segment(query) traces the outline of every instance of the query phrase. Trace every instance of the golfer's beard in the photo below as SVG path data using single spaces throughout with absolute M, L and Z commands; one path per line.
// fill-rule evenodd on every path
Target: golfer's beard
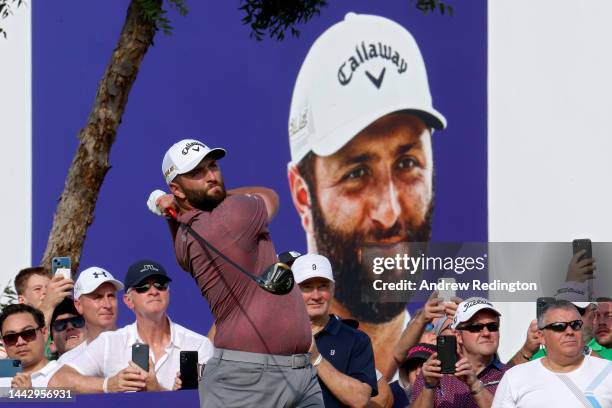
M 363 234 L 357 233 L 344 233 L 333 229 L 325 222 L 316 197 L 313 201 L 312 210 L 314 233 L 318 253 L 327 257 L 332 265 L 335 281 L 335 300 L 341 304 L 350 312 L 352 316 L 360 321 L 372 323 L 384 323 L 392 320 L 406 309 L 407 302 L 398 302 L 384 301 L 384 291 L 377 291 L 376 296 L 380 296 L 373 302 L 363 302 L 361 296 L 361 292 L 372 285 L 372 281 L 369 275 L 371 266 L 360 262 L 359 250 L 364 247 L 366 240 Z M 433 208 L 433 200 L 429 206 L 425 218 L 419 226 L 411 227 L 407 222 L 405 228 L 398 224 L 387 230 L 381 231 L 373 231 L 369 234 L 376 240 L 400 236 L 404 237 L 403 241 L 414 242 L 429 242 L 431 235 L 431 227 Z
M 192 206 L 203 211 L 211 211 L 219 205 L 226 197 L 226 192 L 225 187 L 223 182 L 220 182 L 219 185 L 222 191 L 214 195 L 210 195 L 207 191 L 197 190 L 188 190 L 184 189 L 184 193 L 187 199 Z

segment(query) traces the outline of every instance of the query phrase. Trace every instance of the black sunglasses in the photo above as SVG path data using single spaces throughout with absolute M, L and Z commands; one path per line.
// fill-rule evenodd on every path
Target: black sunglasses
M 541 328 L 540 330 L 549 329 L 555 332 L 564 332 L 568 326 L 572 328 L 573 331 L 577 331 L 581 329 L 583 325 L 583 320 L 574 320 L 569 322 L 557 322 L 551 323 Z
M 73 328 L 80 328 L 84 327 L 85 323 L 85 319 L 81 316 L 76 316 L 68 318 L 55 320 L 52 326 L 55 331 L 60 332 L 66 330 L 68 323 L 70 323 Z
M 498 332 L 499 330 L 499 323 L 497 322 L 491 322 L 489 323 L 476 323 L 462 327 L 458 327 L 457 329 L 460 330 L 464 330 L 468 331 L 472 333 L 477 333 L 482 331 L 486 327 L 489 332 Z
M 25 342 L 31 342 L 35 340 L 37 336 L 37 330 L 40 330 L 40 328 L 33 328 L 31 329 L 27 329 L 21 332 L 17 333 L 12 333 L 3 335 L 2 338 L 3 341 L 6 346 L 14 346 L 17 342 L 20 336 Z
M 151 287 L 155 287 L 155 288 L 160 291 L 165 291 L 168 289 L 169 283 L 170 282 L 166 281 L 162 282 L 156 281 L 152 283 L 145 283 L 138 286 L 135 286 L 131 288 L 140 294 L 148 292 Z

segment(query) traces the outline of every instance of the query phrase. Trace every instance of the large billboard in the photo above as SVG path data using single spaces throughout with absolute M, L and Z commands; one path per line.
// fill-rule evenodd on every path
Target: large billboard
M 395 245 L 408 240 L 487 242 L 487 5 L 485 1 L 464 2 L 456 6 L 453 15 L 419 12 L 409 0 L 377 2 L 363 1 L 334 1 L 309 23 L 299 26 L 300 36 L 277 40 L 254 41 L 235 2 L 190 2 L 187 17 L 170 14 L 174 29 L 171 37 L 159 33 L 142 64 L 111 152 L 110 163 L 82 255 L 81 269 L 93 265 L 103 266 L 122 279 L 129 264 L 137 259 L 152 258 L 164 264 L 173 275 L 172 296 L 169 313 L 173 320 L 200 333 L 207 333 L 214 321 L 192 278 L 177 265 L 165 222 L 148 211 L 145 203 L 151 190 L 167 188 L 160 168 L 165 151 L 180 139 L 199 139 L 210 146 L 226 148 L 228 154 L 220 163 L 227 188 L 260 184 L 275 189 L 281 198 L 281 210 L 270 227 L 277 250 L 318 251 L 331 257 L 337 274 L 336 313 L 359 319 L 373 339 L 379 370 L 390 371 L 390 356 L 383 352 L 389 341 L 397 338 L 408 316 L 406 303 L 367 310 L 351 297 L 353 286 L 364 280 L 356 260 L 364 247 Z M 32 4 L 32 71 L 33 131 L 32 264 L 42 258 L 57 201 L 78 142 L 77 135 L 86 122 L 99 80 L 114 48 L 129 2 L 66 2 Z M 119 324 L 134 321 L 130 311 L 122 307 Z M 364 14 L 377 15 L 373 22 L 354 22 Z M 394 321 L 394 330 L 381 330 L 383 324 Z

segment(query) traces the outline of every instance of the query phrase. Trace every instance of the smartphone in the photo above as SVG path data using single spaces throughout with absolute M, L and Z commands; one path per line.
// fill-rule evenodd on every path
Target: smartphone
M 145 372 L 149 372 L 149 346 L 146 344 L 137 343 L 132 346 L 132 361 L 144 370 Z
M 0 359 L 0 377 L 12 378 L 18 373 L 22 371 L 21 360 L 5 359 Z
M 71 261 L 70 257 L 54 257 L 52 260 L 52 272 L 54 276 L 60 274 L 66 279 L 71 279 Z
M 457 345 L 455 336 L 437 336 L 437 348 L 438 358 L 441 362 L 441 374 L 454 374 L 456 369 L 457 357 Z
M 555 298 L 551 297 L 538 297 L 536 303 L 536 317 L 538 320 L 541 315 L 546 304 L 550 302 L 555 300 Z
M 198 389 L 198 351 L 180 351 L 180 376 L 182 383 L 181 389 Z
M 438 278 L 438 287 L 443 287 L 444 289 L 438 291 L 438 297 L 443 299 L 444 302 L 452 302 L 452 300 L 456 295 L 456 291 L 453 286 L 456 284 L 456 280 L 453 278 Z
M 592 243 L 590 239 L 576 239 L 572 241 L 573 247 L 573 253 L 574 255 L 579 251 L 584 249 L 586 252 L 577 260 L 579 261 L 583 259 L 593 258 L 592 249 Z M 587 299 L 584 300 L 593 300 L 593 280 L 589 279 L 587 282 L 587 294 L 586 292 Z

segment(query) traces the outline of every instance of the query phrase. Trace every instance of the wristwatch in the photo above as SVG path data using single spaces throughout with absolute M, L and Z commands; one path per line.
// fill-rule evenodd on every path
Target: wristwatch
M 471 387 L 470 392 L 472 395 L 476 395 L 477 394 L 484 388 L 484 384 L 481 380 L 477 380 L 475 383 L 476 387 L 474 390 L 474 386 Z

